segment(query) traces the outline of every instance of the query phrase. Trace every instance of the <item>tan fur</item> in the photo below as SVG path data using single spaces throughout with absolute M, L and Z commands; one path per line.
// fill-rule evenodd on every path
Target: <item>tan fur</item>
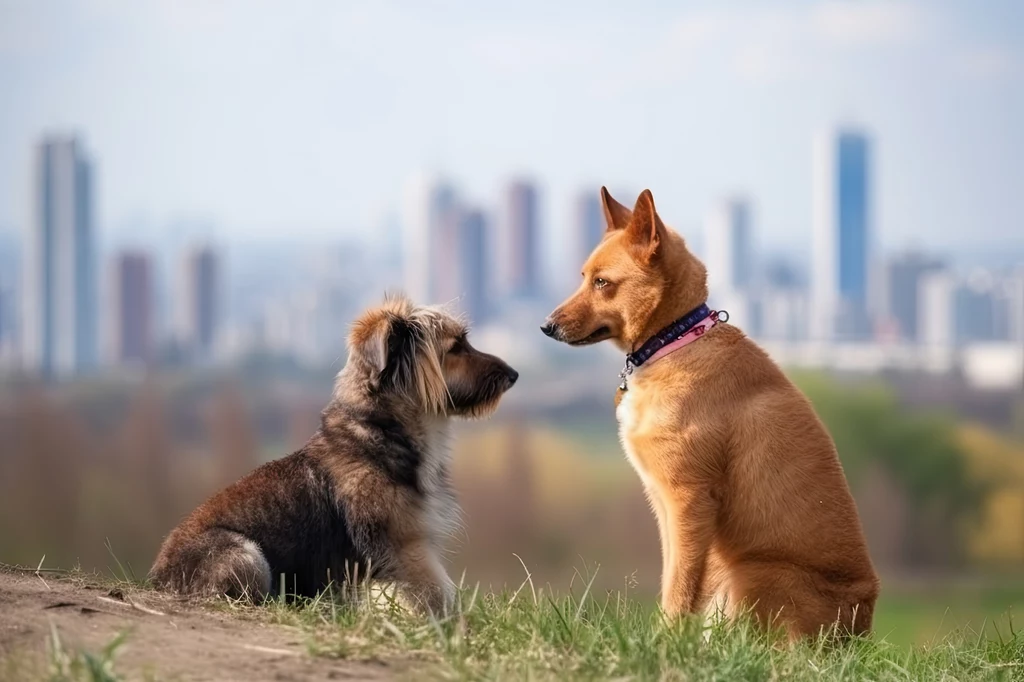
M 636 369 L 616 398 L 621 444 L 642 481 L 659 526 L 663 553 L 662 606 L 667 615 L 718 611 L 729 617 L 750 608 L 759 621 L 779 625 L 792 639 L 834 628 L 841 634 L 869 632 L 879 588 L 854 503 L 830 436 L 806 399 L 763 350 L 732 325 L 722 323 L 709 330 L 702 339 Z M 631 212 L 601 190 L 609 231 L 583 267 L 583 283 L 577 292 L 551 314 L 546 332 L 571 344 L 580 345 L 610 339 L 627 353 L 707 299 L 706 270 L 679 235 L 662 224 L 649 191 L 643 192 Z

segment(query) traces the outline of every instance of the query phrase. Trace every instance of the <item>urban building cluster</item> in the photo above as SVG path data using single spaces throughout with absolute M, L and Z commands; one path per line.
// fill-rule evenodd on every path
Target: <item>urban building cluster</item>
M 524 339 L 555 301 L 569 292 L 546 287 L 542 202 L 549 200 L 536 180 L 521 178 L 506 183 L 494 208 L 464 198 L 456 183 L 442 176 L 419 175 L 408 184 L 393 237 L 382 252 L 357 244 L 321 269 L 331 276 L 308 279 L 299 292 L 274 286 L 281 267 L 234 267 L 236 282 L 227 282 L 224 251 L 198 242 L 180 250 L 165 282 L 159 282 L 153 253 L 138 247 L 99 253 L 93 166 L 79 138 L 46 137 L 35 148 L 32 221 L 23 232 L 17 258 L 0 259 L 0 367 L 63 380 L 111 366 L 225 362 L 261 350 L 313 364 L 336 362 L 349 316 L 384 289 L 401 287 L 417 300 L 455 304 L 477 327 Z M 813 142 L 810 261 L 806 269 L 790 260 L 768 260 L 758 249 L 756 204 L 748 197 L 729 197 L 712 204 L 704 220 L 700 254 L 708 265 L 711 306 L 728 310 L 732 319 L 783 362 L 873 371 L 889 368 L 941 372 L 964 370 L 990 383 L 1019 381 L 1024 372 L 1024 269 L 964 268 L 957 261 L 923 251 L 880 253 L 876 216 L 874 141 L 864 130 L 845 128 L 819 135 Z M 597 187 L 587 187 L 571 198 L 568 248 L 562 255 L 563 266 L 576 271 L 605 232 Z M 167 305 L 158 304 L 157 289 L 167 291 Z

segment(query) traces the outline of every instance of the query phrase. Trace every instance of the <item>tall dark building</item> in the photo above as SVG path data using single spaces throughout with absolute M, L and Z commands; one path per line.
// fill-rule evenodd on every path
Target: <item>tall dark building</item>
M 177 317 L 178 339 L 188 353 L 199 359 L 209 359 L 215 351 L 221 313 L 219 309 L 220 287 L 219 257 L 211 247 L 205 246 L 192 249 L 186 253 L 183 263 L 177 296 Z
M 885 287 L 885 303 L 889 319 L 895 322 L 901 339 L 912 342 L 919 341 L 920 285 L 923 278 L 927 273 L 940 270 L 944 267 L 941 261 L 916 253 L 908 253 L 893 259 L 888 263 L 884 271 Z
M 443 303 L 457 301 L 457 307 L 475 323 L 483 322 L 486 315 L 489 289 L 487 278 L 487 222 L 485 214 L 480 210 L 460 206 L 440 216 L 433 247 L 433 260 L 441 265 L 436 270 L 437 301 Z
M 603 238 L 606 228 L 601 206 L 598 190 L 584 190 L 577 195 L 574 208 L 573 253 L 573 260 L 572 267 L 579 269 Z
M 487 220 L 482 210 L 470 209 L 462 213 L 460 222 L 461 232 L 459 259 L 459 269 L 462 273 L 463 289 L 463 302 L 462 307 L 473 323 L 480 323 L 486 320 L 488 299 L 487 264 Z
M 541 294 L 538 212 L 538 193 L 535 185 L 529 181 L 517 180 L 508 185 L 505 195 L 504 209 L 496 252 L 496 262 L 499 278 L 499 292 L 503 297 L 522 298 L 535 298 Z
M 97 361 L 97 304 L 93 210 L 92 168 L 84 153 L 80 140 L 72 137 L 48 137 L 37 146 L 35 161 L 34 216 L 32 231 L 25 243 L 22 357 L 27 369 L 51 377 L 69 377 L 94 367 Z
M 111 349 L 113 361 L 117 363 L 146 363 L 152 359 L 154 338 L 153 321 L 154 294 L 152 261 L 148 255 L 140 252 L 127 251 L 118 254 L 114 259 L 111 299 Z
M 812 296 L 814 303 L 814 336 L 816 340 L 856 339 L 870 335 L 869 296 L 871 289 L 872 198 L 871 183 L 872 177 L 871 140 L 862 130 L 844 129 L 819 136 L 816 140 L 814 152 Z

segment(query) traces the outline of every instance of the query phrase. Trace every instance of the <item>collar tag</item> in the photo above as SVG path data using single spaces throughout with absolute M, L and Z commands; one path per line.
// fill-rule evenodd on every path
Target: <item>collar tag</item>
M 619 374 L 620 381 L 619 390 L 624 391 L 628 390 L 627 380 L 628 376 L 632 374 L 633 370 L 633 364 L 629 357 L 627 357 L 625 363 L 623 370 Z

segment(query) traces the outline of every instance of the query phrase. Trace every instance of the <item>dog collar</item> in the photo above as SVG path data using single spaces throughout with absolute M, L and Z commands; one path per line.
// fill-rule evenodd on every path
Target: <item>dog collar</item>
M 668 354 L 685 346 L 702 337 L 706 331 L 720 322 L 726 322 L 729 318 L 727 311 L 711 311 L 705 303 L 660 331 L 642 345 L 640 349 L 626 355 L 625 367 L 619 374 L 621 381 L 619 389 L 623 391 L 628 390 L 627 379 L 634 369 L 648 362 L 653 362 Z

